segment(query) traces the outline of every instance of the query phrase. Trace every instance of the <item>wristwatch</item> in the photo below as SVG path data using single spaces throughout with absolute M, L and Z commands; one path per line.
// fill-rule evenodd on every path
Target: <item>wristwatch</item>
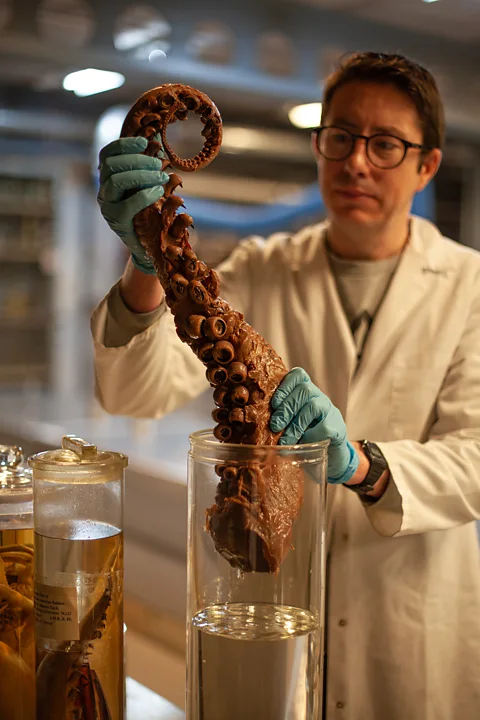
M 349 489 L 358 494 L 364 496 L 373 490 L 376 483 L 381 476 L 388 467 L 385 457 L 377 445 L 365 439 L 361 441 L 361 448 L 370 462 L 370 466 L 367 474 L 365 478 L 361 483 L 354 485 L 344 485 Z M 361 498 L 369 500 L 371 498 Z

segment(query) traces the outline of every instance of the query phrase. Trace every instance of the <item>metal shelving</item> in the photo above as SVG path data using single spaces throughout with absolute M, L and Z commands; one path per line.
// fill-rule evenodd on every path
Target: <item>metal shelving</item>
M 29 206 L 19 202 L 15 199 L 7 204 L 4 198 L 0 198 L 0 216 L 14 216 L 38 218 L 51 218 L 51 207 L 42 205 L 36 206 Z
M 51 357 L 51 339 L 48 318 L 52 316 L 52 278 L 45 270 L 43 259 L 51 250 L 53 243 L 53 182 L 51 178 L 13 175 L 3 172 L 0 176 L 0 332 L 2 339 L 2 351 L 0 355 L 0 385 L 9 387 L 30 384 L 45 386 L 49 384 Z

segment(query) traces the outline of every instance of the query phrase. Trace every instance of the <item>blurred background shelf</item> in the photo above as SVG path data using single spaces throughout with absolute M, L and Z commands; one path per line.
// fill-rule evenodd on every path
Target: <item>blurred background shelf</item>
M 52 214 L 52 209 L 50 206 L 42 207 L 30 206 L 25 203 L 21 203 L 16 200 L 7 204 L 2 197 L 0 200 L 0 215 L 24 217 L 43 218 L 51 218 Z
M 30 330 L 40 328 L 46 328 L 48 325 L 48 321 L 45 317 L 32 315 L 32 316 L 19 318 L 4 318 L 0 317 L 0 329 L 9 329 Z
M 2 340 L 2 351 L 0 355 L 0 386 L 21 387 L 32 383 L 44 387 L 49 387 L 52 374 L 52 319 L 54 315 L 53 303 L 52 276 L 46 270 L 44 260 L 53 248 L 53 220 L 55 211 L 53 204 L 53 178 L 31 175 L 22 176 L 21 166 L 25 163 L 19 162 L 15 173 L 1 172 L 0 177 L 0 329 Z
M 20 253 L 17 249 L 13 249 L 10 251 L 0 251 L 0 262 L 5 263 L 14 263 L 37 264 L 42 261 L 42 254 L 38 252 L 30 252 Z
M 0 363 L 0 387 L 10 387 L 17 385 L 27 388 L 32 385 L 46 385 L 48 382 L 49 368 L 49 364 L 37 364 L 32 362 L 25 364 L 14 364 Z

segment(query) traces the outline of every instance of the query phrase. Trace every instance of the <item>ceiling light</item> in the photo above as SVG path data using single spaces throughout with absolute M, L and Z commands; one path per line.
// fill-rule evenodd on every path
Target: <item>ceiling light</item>
M 320 123 L 321 111 L 322 103 L 309 103 L 296 106 L 290 109 L 288 116 L 291 123 L 296 127 L 304 129 L 309 128 L 318 127 Z
M 436 1 L 438 0 L 423 0 L 423 2 L 428 3 L 438 2 Z
M 234 127 L 224 127 L 223 130 L 222 144 L 224 149 L 235 150 L 241 150 L 251 148 L 257 138 L 257 134 L 256 131 L 248 128 L 240 127 Z
M 63 88 L 69 91 L 73 91 L 75 95 L 83 97 L 110 90 L 117 88 L 123 85 L 125 81 L 125 77 L 121 73 L 100 70 L 92 68 L 86 69 L 70 73 L 63 80 Z
M 117 50 L 124 51 L 132 50 L 155 40 L 168 37 L 171 32 L 171 25 L 161 15 L 157 14 L 155 10 L 151 11 L 147 8 L 137 7 L 132 7 L 130 11 L 127 11 L 126 16 L 123 21 L 124 25 L 117 30 L 114 36 L 114 44 Z
M 149 62 L 154 62 L 158 60 L 162 60 L 166 58 L 166 53 L 164 50 L 160 49 L 154 49 L 149 53 L 148 58 Z

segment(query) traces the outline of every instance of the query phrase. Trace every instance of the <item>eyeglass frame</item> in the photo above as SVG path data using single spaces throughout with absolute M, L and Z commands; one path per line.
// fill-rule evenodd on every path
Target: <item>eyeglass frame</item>
M 435 146 L 428 146 L 411 142 L 390 133 L 376 133 L 370 136 L 354 133 L 344 127 L 333 125 L 322 125 L 311 129 L 315 136 L 315 142 L 317 150 L 323 157 L 331 162 L 342 162 L 348 159 L 354 151 L 357 139 L 365 140 L 365 149 L 368 159 L 373 165 L 379 169 L 383 169 L 388 170 L 397 168 L 403 163 L 407 155 L 409 149 L 418 149 L 427 152 L 434 150 Z M 368 152 L 368 142 L 376 137 L 389 137 L 399 141 L 404 145 L 404 154 L 401 160 L 394 165 L 387 167 L 383 167 L 375 164 L 371 159 Z M 322 131 L 327 129 L 338 129 L 350 135 L 352 139 L 352 143 L 351 148 L 347 154 L 341 158 L 328 158 L 320 151 L 319 141 Z

